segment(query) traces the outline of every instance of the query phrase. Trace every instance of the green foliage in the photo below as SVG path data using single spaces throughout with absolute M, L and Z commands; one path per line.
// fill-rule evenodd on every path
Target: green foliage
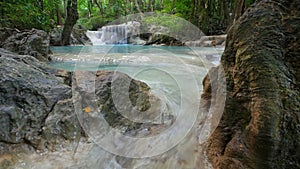
M 174 11 L 175 11 L 175 15 L 178 16 L 185 18 L 187 20 L 189 20 L 190 15 L 191 11 L 191 1 L 189 0 L 182 0 L 180 1 L 176 1 Z
M 174 34 L 180 33 L 180 31 L 184 30 L 184 24 L 181 24 L 182 20 L 181 18 L 169 15 L 165 15 L 162 13 L 155 16 L 151 16 L 143 18 L 142 22 L 143 26 L 144 27 L 148 28 L 152 26 L 158 27 L 156 28 L 159 29 L 162 27 L 169 28 L 167 29 L 171 32 L 169 33 L 176 33 Z
M 101 16 L 93 16 L 95 17 L 87 18 L 80 18 L 77 23 L 78 24 L 83 26 L 87 29 L 92 30 L 96 30 L 100 28 L 110 22 L 114 20 L 113 18 L 108 18 Z
M 254 0 L 245 0 L 245 6 L 248 7 L 256 1 Z
M 217 0 L 164 0 L 137 0 L 137 5 L 135 0 L 77 0 L 79 16 L 78 24 L 82 25 L 88 29 L 97 29 L 110 22 L 126 15 L 138 13 L 138 7 L 143 12 L 152 12 L 167 13 L 177 17 L 179 17 L 189 21 L 200 28 L 204 33 L 209 34 L 223 33 L 233 20 L 235 15 L 235 11 L 238 0 L 221 1 Z M 0 26 L 5 27 L 13 27 L 21 29 L 28 29 L 33 28 L 42 29 L 48 31 L 57 24 L 64 24 L 65 17 L 66 5 L 63 0 L 6 0 L 4 1 L 0 1 L 1 11 L 0 16 Z M 145 18 L 145 24 L 151 24 L 155 23 L 162 26 L 167 26 L 174 25 L 174 20 L 164 16 L 157 18 Z M 246 8 L 253 4 L 255 0 L 244 0 Z M 172 31 L 185 29 L 179 26 L 172 27 Z
M 42 29 L 48 31 L 50 30 L 50 21 L 49 14 L 44 11 L 40 11 L 42 10 L 36 4 L 29 1 L 10 1 L 6 2 L 0 2 L 0 5 L 2 9 L 1 24 L 2 27 L 12 27 L 20 29 L 32 29 L 30 28 Z
M 190 24 L 189 22 L 182 18 L 177 16 L 163 13 L 156 13 L 156 15 L 147 16 L 143 17 L 141 21 L 142 25 L 143 32 L 159 34 L 166 35 L 175 39 L 183 41 L 188 40 L 197 40 L 197 38 L 200 38 L 201 32 L 197 27 Z M 147 31 L 152 31 L 150 32 Z

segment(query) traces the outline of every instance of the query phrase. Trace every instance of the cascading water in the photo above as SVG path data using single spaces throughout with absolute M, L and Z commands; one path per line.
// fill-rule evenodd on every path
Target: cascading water
M 167 47 L 165 46 L 158 47 L 127 45 L 103 45 L 101 46 L 87 46 L 83 47 L 77 46 L 52 48 L 52 51 L 60 58 L 61 62 L 53 62 L 52 67 L 74 71 L 75 67 L 79 70 L 116 70 L 125 73 L 138 80 L 146 82 L 154 92 L 153 93 L 166 101 L 172 110 L 174 116 L 180 121 L 187 118 L 192 105 L 197 105 L 200 101 L 193 99 L 193 95 L 198 93 L 197 88 L 202 89 L 201 82 L 207 71 L 203 64 L 208 64 L 203 62 L 207 55 L 220 55 L 224 49 L 208 48 Z M 171 149 L 163 153 L 143 158 L 135 158 L 125 157 L 107 151 L 97 144 L 95 144 L 93 140 L 87 141 L 83 137 L 75 154 L 72 147 L 63 151 L 29 155 L 15 167 L 17 168 L 40 168 L 51 169 L 55 168 L 72 169 L 90 168 L 91 169 L 150 169 L 154 168 L 161 169 L 184 169 L 188 168 L 195 169 L 210 169 L 211 167 L 207 159 L 204 149 L 205 144 L 201 145 L 205 141 L 209 134 L 212 117 L 199 113 L 195 119 L 195 124 L 189 131 L 187 135 L 182 134 L 182 140 L 178 139 L 178 144 Z M 180 133 L 180 129 L 189 123 L 183 123 L 177 127 L 171 124 L 170 128 L 170 134 L 156 142 L 155 146 L 163 145 L 168 145 L 168 138 L 171 138 Z M 145 154 L 147 153 L 144 149 L 146 142 L 139 142 L 135 144 L 128 145 L 127 149 Z M 160 125 L 156 125 L 148 129 L 139 131 L 141 134 L 149 132 L 153 132 L 155 136 L 164 136 L 164 132 L 160 133 Z M 120 35 L 125 36 L 129 32 L 124 31 L 126 27 L 111 26 L 101 29 L 107 32 L 116 30 L 123 31 Z M 114 145 L 123 145 L 122 141 L 115 140 Z M 77 59 L 77 53 L 80 53 L 82 61 Z M 74 60 L 82 63 L 74 66 Z M 93 37 L 99 37 L 100 31 L 99 34 L 95 33 Z M 203 124 L 199 124 L 205 119 L 207 119 Z M 192 86 L 193 82 L 199 86 Z M 209 60 L 211 65 L 215 62 Z M 185 118 L 180 117 L 182 114 Z M 166 147 L 160 146 L 161 149 Z M 192 123 L 192 121 L 187 122 Z
M 97 31 L 87 31 L 87 35 L 91 40 L 94 46 L 95 45 L 116 44 L 126 44 L 128 43 L 128 39 L 131 35 L 135 35 L 139 33 L 140 27 L 140 23 L 138 22 L 128 22 L 123 24 L 117 25 L 112 25 L 104 26 L 100 29 Z
M 220 55 L 224 49 L 207 48 L 168 47 L 164 46 L 159 47 L 127 45 L 103 45 L 101 46 L 88 46 L 56 47 L 52 49 L 56 57 L 62 59 L 53 59 L 61 61 L 51 63 L 52 67 L 74 71 L 75 67 L 79 70 L 116 70 L 127 74 L 148 84 L 157 96 L 164 96 L 165 100 L 169 102 L 170 108 L 174 110 L 176 116 L 182 113 L 186 114 L 190 108 L 188 105 L 198 104 L 198 100 L 194 100 L 186 93 L 197 93 L 191 82 L 196 79 L 199 89 L 202 89 L 201 81 L 207 72 L 202 61 L 209 56 Z M 207 137 L 210 126 L 211 117 L 201 116 L 199 115 L 196 120 L 198 125 L 194 125 L 189 132 L 176 146 L 162 154 L 155 156 L 144 158 L 133 158 L 125 157 L 111 153 L 102 148 L 91 140 L 87 142 L 84 137 L 79 143 L 78 148 L 68 147 L 61 151 L 44 153 L 34 153 L 30 155 L 25 155 L 16 166 L 16 168 L 40 168 L 51 169 L 55 168 L 72 169 L 88 168 L 95 169 L 150 169 L 154 168 L 163 169 L 184 169 L 188 168 L 195 169 L 210 169 L 211 167 L 201 144 Z M 145 145 L 144 141 L 137 144 L 129 145 L 128 149 L 144 153 L 143 148 Z M 107 32 L 118 29 L 123 31 L 122 36 L 127 36 L 124 27 L 105 27 Z M 170 128 L 171 137 L 176 135 L 181 127 L 188 123 L 184 123 L 177 128 L 175 127 Z M 160 130 L 155 126 L 148 130 L 142 130 L 139 132 L 155 132 Z M 168 139 L 161 139 L 156 143 L 163 144 L 168 144 Z M 102 39 L 101 31 L 92 35 L 98 39 Z M 208 118 L 207 123 L 201 125 L 197 122 L 204 120 L 201 118 Z M 181 98 L 188 104 L 180 109 L 182 103 Z M 75 66 L 74 61 L 82 61 L 82 64 Z M 113 142 L 117 145 L 121 145 L 124 143 L 120 142 Z M 78 60 L 78 52 L 82 56 Z M 157 136 L 164 133 L 155 133 Z M 212 59 L 211 64 L 215 63 Z M 77 150 L 74 155 L 74 149 Z M 179 89 L 184 90 L 182 93 Z M 169 72 L 169 74 L 162 73 Z M 185 118 L 178 118 L 177 120 Z
M 102 41 L 101 36 L 102 38 L 102 32 L 104 31 L 100 30 L 98 31 L 87 31 L 86 34 L 89 38 L 93 44 L 94 45 L 101 45 L 106 44 Z

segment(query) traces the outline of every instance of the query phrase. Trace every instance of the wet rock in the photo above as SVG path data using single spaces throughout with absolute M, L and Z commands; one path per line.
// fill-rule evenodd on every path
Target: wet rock
M 42 150 L 46 149 L 51 150 L 59 150 L 63 147 L 69 146 L 67 145 L 70 144 L 70 141 L 79 141 L 80 137 L 82 137 L 84 133 L 83 132 L 81 128 L 81 126 L 78 120 L 77 121 L 77 116 L 74 110 L 73 101 L 74 100 L 70 98 L 70 99 L 61 100 L 57 102 L 52 111 L 50 112 L 45 120 L 45 123 L 42 129 L 42 138 L 38 148 Z
M 93 117 L 93 112 L 98 111 L 95 113 L 100 113 L 111 127 L 116 128 L 124 132 L 128 132 L 139 128 L 142 123 L 157 123 L 162 124 L 162 116 L 166 115 L 170 112 L 165 103 L 164 103 L 150 92 L 150 87 L 145 83 L 132 79 L 127 75 L 119 72 L 109 71 L 99 71 L 94 74 L 91 72 L 75 72 L 75 78 L 74 82 L 76 87 L 76 90 L 81 96 L 78 101 L 82 100 L 81 104 L 83 109 L 83 114 L 89 114 Z M 86 77 L 95 77 L 95 81 Z M 90 91 L 89 90 L 94 87 L 94 90 Z M 91 84 L 96 86 L 90 86 Z
M 173 37 L 167 36 L 168 35 L 158 34 L 154 34 L 150 36 L 145 45 L 152 45 L 169 46 L 183 46 L 183 42 L 181 42 Z
M 65 84 L 71 86 L 72 84 L 72 72 L 69 72 L 65 70 L 63 70 L 59 69 L 55 71 L 55 76 L 60 78 L 63 79 L 64 83 Z
M 184 43 L 186 46 L 195 47 L 215 47 L 215 46 L 219 47 L 223 47 L 225 46 L 225 42 L 227 35 L 218 35 L 214 36 L 203 36 L 199 39 L 201 40 L 193 41 L 188 41 Z
M 129 44 L 140 45 L 145 45 L 147 42 L 139 37 L 140 36 L 135 36 L 137 37 L 130 37 L 129 40 Z
M 86 35 L 86 30 L 82 29 L 78 27 L 74 26 L 73 30 L 71 34 L 70 43 L 70 45 L 92 45 L 92 43 L 88 37 Z M 62 27 L 58 27 L 54 29 L 53 29 L 51 33 L 50 34 L 50 45 L 55 46 L 61 46 L 61 39 Z
M 97 115 L 104 116 L 106 121 L 113 127 L 126 132 L 136 129 L 141 125 L 140 119 L 160 124 L 161 122 L 161 115 L 168 112 L 166 104 L 151 94 L 149 86 L 142 82 L 133 79 L 123 73 L 108 71 L 99 71 L 94 75 L 95 81 L 90 81 L 84 73 L 80 72 L 68 72 L 61 70 L 50 69 L 47 65 L 28 55 L 19 55 L 0 48 L 0 71 L 2 75 L 0 82 L 0 151 L 7 151 L 11 150 L 11 145 L 20 144 L 26 144 L 40 150 L 50 150 L 54 151 L 66 147 L 79 140 L 81 136 L 86 136 L 85 131 L 83 131 L 79 122 L 73 103 L 80 100 L 79 95 L 72 95 L 71 85 L 73 81 L 78 88 L 88 85 L 94 85 L 94 91 L 89 92 L 79 89 L 82 95 L 82 111 L 86 114 L 92 114 L 93 111 L 98 110 Z M 95 104 L 90 104 L 89 98 L 96 93 L 96 100 L 93 100 Z M 79 83 L 80 78 L 84 79 L 83 83 Z M 140 117 L 136 120 L 132 117 Z
M 13 34 L 19 33 L 21 32 L 17 29 L 9 28 L 0 28 L 0 44 L 2 47 L 2 43 L 9 37 Z
M 0 129 L 0 142 L 11 143 L 9 144 L 26 143 L 36 147 L 41 137 L 42 128 L 48 115 L 59 100 L 62 100 L 71 97 L 71 88 L 68 86 L 63 84 L 63 81 L 51 74 L 51 70 L 46 70 L 46 66 L 33 57 L 31 56 L 14 54 L 1 49 L 0 52 L 0 71 L 2 75 L 0 81 L 0 114 L 1 118 Z
M 48 61 L 49 59 L 48 55 L 50 51 L 49 50 L 49 43 L 50 43 L 48 34 L 45 31 L 34 29 L 29 30 L 25 31 L 20 31 L 16 29 L 6 28 L 1 28 L 0 31 L 0 48 L 3 48 L 16 53 L 23 55 L 30 55 L 41 61 Z
M 263 1 L 258 2 L 247 10 L 243 16 L 236 22 L 229 32 L 226 42 L 226 47 L 221 62 L 226 75 L 227 85 L 227 94 L 226 103 L 222 118 L 217 128 L 211 136 L 208 144 L 207 151 L 214 168 L 227 169 L 259 169 L 270 168 L 274 169 L 291 168 L 300 168 L 300 121 L 300 91 L 299 89 L 300 71 L 299 67 L 300 63 L 299 31 L 300 3 L 298 0 Z M 202 99 L 214 99 L 210 94 L 209 87 L 210 83 L 204 82 L 206 92 Z M 210 104 L 210 101 L 205 101 L 206 106 Z M 217 68 L 220 72 L 221 67 Z M 209 80 L 211 77 L 205 79 Z

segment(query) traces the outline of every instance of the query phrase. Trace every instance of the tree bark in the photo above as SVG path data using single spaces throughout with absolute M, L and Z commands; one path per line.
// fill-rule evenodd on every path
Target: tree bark
M 140 8 L 137 0 L 134 0 L 134 3 L 136 7 L 138 12 L 141 13 L 143 13 Z
M 64 27 L 62 32 L 61 39 L 61 45 L 70 45 L 70 38 L 73 28 L 77 21 L 79 16 L 78 17 L 77 4 L 77 0 L 68 0 L 67 3 L 67 15 Z
M 153 12 L 154 10 L 154 4 L 155 4 L 154 0 L 149 0 L 148 3 L 148 12 Z
M 67 0 L 63 0 L 64 12 L 64 16 L 65 14 L 64 18 L 68 17 L 67 16 Z
M 172 0 L 171 9 L 171 14 L 175 14 L 175 9 L 174 11 L 175 4 L 175 0 Z
M 57 25 L 62 25 L 61 13 L 59 7 L 59 6 L 56 2 L 56 7 L 57 21 Z
M 203 110 L 212 110 L 212 117 L 216 114 L 214 110 L 221 106 L 216 100 L 218 95 L 211 91 L 219 91 L 225 86 L 221 86 L 218 80 L 223 78 L 217 75 L 224 70 L 226 81 L 226 96 L 225 105 L 220 122 L 210 137 L 207 147 L 207 154 L 212 164 L 213 168 L 222 169 L 294 169 L 299 168 L 300 164 L 300 86 L 300 39 L 295 37 L 300 37 L 299 12 L 300 0 L 269 0 L 267 1 L 259 1 L 242 15 L 235 23 L 229 31 L 226 41 L 226 48 L 222 56 L 220 65 L 216 70 L 214 74 L 210 74 L 206 79 L 211 79 L 204 82 L 204 96 L 208 96 L 211 98 L 203 97 L 203 103 L 211 102 L 206 105 Z
M 89 11 L 88 15 L 89 19 L 92 15 L 92 10 L 93 4 L 92 0 L 88 0 L 87 4 L 88 2 L 88 11 Z
M 96 0 L 94 0 L 94 2 L 99 9 L 100 13 L 100 15 L 103 15 L 104 13 L 103 8 L 101 3 L 100 3 Z
M 237 20 L 243 13 L 245 9 L 245 0 L 238 0 L 236 5 L 235 12 L 234 22 L 237 21 Z

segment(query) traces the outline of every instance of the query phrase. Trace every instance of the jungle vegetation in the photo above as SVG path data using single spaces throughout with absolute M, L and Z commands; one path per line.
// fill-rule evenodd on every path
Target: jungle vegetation
M 169 14 L 184 18 L 200 28 L 205 34 L 224 34 L 228 28 L 255 0 L 20 0 L 6 0 L 0 2 L 1 11 L 0 16 L 0 27 L 11 27 L 21 29 L 27 29 L 34 28 L 49 31 L 53 28 L 59 25 L 67 25 L 71 26 L 76 23 L 90 30 L 96 30 L 106 24 L 122 16 L 125 16 L 131 14 L 149 12 L 160 12 Z

